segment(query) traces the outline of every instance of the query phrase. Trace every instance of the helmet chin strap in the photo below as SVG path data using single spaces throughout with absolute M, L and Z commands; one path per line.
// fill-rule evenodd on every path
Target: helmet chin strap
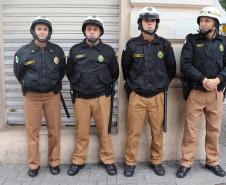
M 48 38 L 47 40 L 48 36 L 44 39 L 40 39 L 34 31 L 33 33 L 33 37 L 40 42 L 42 42 L 43 43 L 48 41 Z
M 213 29 L 215 28 L 214 27 L 217 28 L 217 24 L 215 20 L 215 24 L 213 28 L 212 26 L 212 28 L 206 31 L 204 31 L 199 28 L 199 31 L 198 32 L 206 35 L 212 32 L 213 31 L 217 31 Z
M 85 36 L 87 40 L 88 41 L 93 44 L 94 44 L 99 40 L 101 35 L 100 34 L 97 38 L 91 37 L 87 37 L 86 33 Z
M 143 27 L 142 23 L 140 21 L 140 26 L 139 27 L 141 31 L 142 32 L 152 36 L 155 35 L 158 28 L 158 22 L 156 25 L 154 30 L 145 30 Z
M 203 31 L 199 29 L 198 32 L 202 34 L 206 34 L 205 35 L 210 33 L 214 30 L 212 29 L 210 29 L 206 31 Z
M 36 39 L 40 42 L 45 43 L 43 42 L 47 42 L 47 39 L 40 39 L 37 37 Z
M 207 35 L 213 31 L 214 31 L 214 33 L 210 39 L 212 39 L 217 32 L 217 30 L 214 30 L 213 28 L 206 31 L 203 31 L 199 29 L 198 31 L 199 33 L 200 34 L 207 37 Z
M 147 34 L 151 35 L 155 35 L 156 31 L 157 30 L 152 30 L 150 31 L 142 29 L 141 31 Z
M 88 38 L 87 36 L 87 40 L 92 43 L 94 43 L 100 38 Z

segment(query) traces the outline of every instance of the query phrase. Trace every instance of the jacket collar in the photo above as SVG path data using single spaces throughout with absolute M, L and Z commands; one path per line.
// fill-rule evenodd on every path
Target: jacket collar
M 206 36 L 205 34 L 199 33 L 198 34 L 197 39 L 200 40 L 209 40 Z M 217 36 L 216 34 L 215 38 L 212 39 L 212 41 L 217 40 L 222 40 L 221 34 L 220 36 L 217 32 Z
M 34 53 L 41 49 L 41 48 L 34 43 L 34 41 L 33 39 L 30 43 L 30 52 L 33 53 Z M 47 40 L 47 44 L 46 47 L 43 47 L 51 53 L 55 52 L 54 51 L 52 45 L 52 43 L 48 41 Z
M 103 43 L 101 39 L 100 39 L 99 43 L 96 45 L 92 47 L 92 48 L 94 48 L 100 50 L 103 48 Z M 84 48 L 91 48 L 91 47 L 89 47 L 91 46 L 86 43 L 86 39 L 84 39 L 81 44 L 81 47 Z
M 146 41 L 141 33 L 139 37 L 138 36 L 139 40 L 138 38 L 138 44 L 142 45 L 146 45 L 148 43 L 147 39 Z M 160 37 L 156 34 L 155 33 L 155 37 L 154 40 L 150 43 L 152 44 L 156 44 L 157 45 L 161 44 Z

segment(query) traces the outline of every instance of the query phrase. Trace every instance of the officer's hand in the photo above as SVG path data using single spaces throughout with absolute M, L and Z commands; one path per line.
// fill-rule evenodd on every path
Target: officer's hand
M 206 78 L 204 78 L 202 83 L 204 84 L 207 83 L 208 79 L 209 78 L 204 77 Z
M 214 91 L 212 90 L 217 89 L 218 84 L 220 83 L 220 79 L 217 77 L 218 78 L 210 79 L 206 79 L 206 77 L 203 81 L 203 87 L 208 91 Z
M 211 90 L 207 84 L 207 83 L 209 80 L 209 79 L 205 77 L 205 79 L 204 77 L 202 84 L 203 82 L 203 86 L 207 91 L 211 91 Z

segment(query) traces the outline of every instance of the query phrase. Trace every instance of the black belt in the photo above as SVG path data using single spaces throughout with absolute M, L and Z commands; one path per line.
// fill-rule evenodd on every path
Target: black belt
M 158 94 L 159 93 L 161 92 L 150 92 L 146 93 L 142 92 L 138 92 L 134 91 L 134 92 L 143 97 L 148 98 L 152 97 Z
M 88 99 L 97 98 L 106 94 L 104 93 L 106 92 L 102 92 L 100 93 L 88 95 L 86 95 L 75 93 L 75 97 L 77 98 L 81 98 Z
M 29 90 L 26 90 L 26 92 L 33 92 L 42 94 L 46 93 L 53 92 L 53 90 L 43 91 L 31 90 L 27 89 Z

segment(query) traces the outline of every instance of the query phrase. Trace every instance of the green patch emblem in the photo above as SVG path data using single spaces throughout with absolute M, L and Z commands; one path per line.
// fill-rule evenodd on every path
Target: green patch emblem
M 104 60 L 104 59 L 103 55 L 99 55 L 98 58 L 98 59 L 99 62 L 103 62 Z
M 162 51 L 160 51 L 158 52 L 158 56 L 161 60 L 162 59 L 164 55 Z
M 19 61 L 19 57 L 17 56 L 15 56 L 15 61 L 18 65 Z
M 222 53 L 224 51 L 224 47 L 221 43 L 219 47 L 219 48 Z

